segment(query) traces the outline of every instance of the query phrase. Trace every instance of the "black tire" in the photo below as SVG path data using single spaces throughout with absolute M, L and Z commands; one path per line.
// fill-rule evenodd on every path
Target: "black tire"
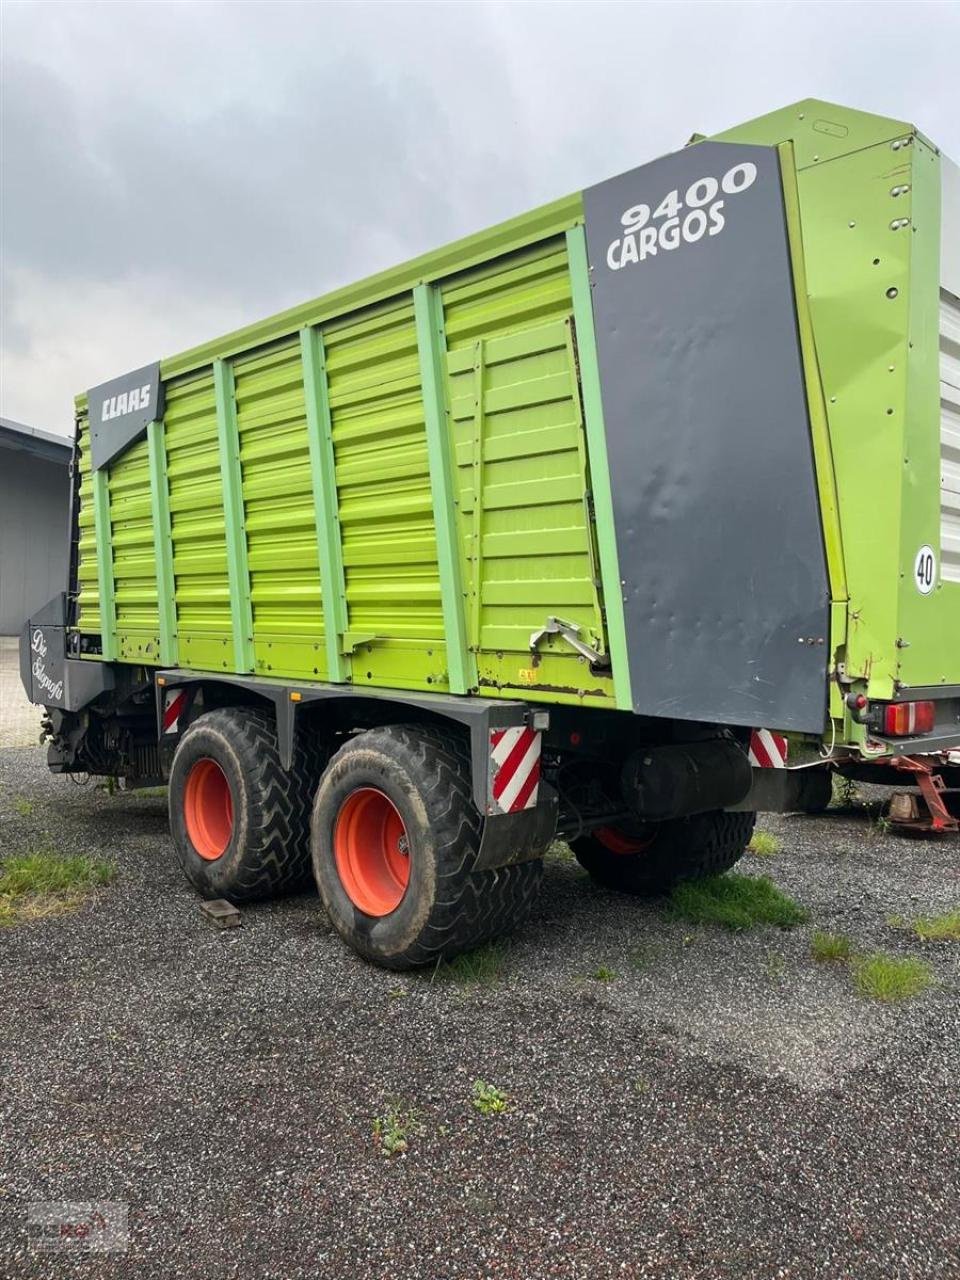
M 313 866 L 319 892 L 333 926 L 347 944 L 364 957 L 385 968 L 402 970 L 430 964 L 468 950 L 515 927 L 527 916 L 539 890 L 543 863 L 538 859 L 491 870 L 474 870 L 484 822 L 472 799 L 470 756 L 466 737 L 454 731 L 430 726 L 390 726 L 363 732 L 346 743 L 330 761 L 317 792 L 312 817 Z M 358 905 L 363 895 L 347 892 L 334 851 L 337 822 L 351 798 L 365 792 L 380 793 L 402 821 L 407 881 L 397 904 L 375 915 Z
M 269 897 L 310 887 L 309 824 L 311 802 L 327 753 L 318 740 L 298 740 L 290 772 L 281 766 L 274 716 L 260 709 L 226 708 L 204 713 L 187 728 L 176 748 L 169 781 L 169 811 L 171 828 L 179 860 L 190 883 L 206 898 L 223 898 L 237 902 Z M 225 779 L 232 808 L 229 836 L 220 856 L 202 856 L 197 846 L 203 843 L 194 816 L 192 838 L 188 813 L 190 779 L 211 760 Z M 191 811 L 195 815 L 198 808 L 194 800 Z
M 570 842 L 577 859 L 596 881 L 608 888 L 643 896 L 662 895 L 679 882 L 720 874 L 734 865 L 745 851 L 755 824 L 755 812 L 714 811 L 682 819 L 648 824 L 637 824 L 635 828 L 619 830 L 615 836 L 606 828 L 606 844 L 599 834 L 593 833 Z M 632 839 L 646 846 L 637 852 L 616 852 L 608 846 L 615 844 L 622 848 Z
M 828 769 L 817 767 L 800 771 L 797 809 L 804 813 L 815 815 L 824 813 L 832 801 L 833 781 L 833 773 Z

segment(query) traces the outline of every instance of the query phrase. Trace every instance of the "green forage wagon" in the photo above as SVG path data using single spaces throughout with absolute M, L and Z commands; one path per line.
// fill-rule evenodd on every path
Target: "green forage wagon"
M 299 886 L 313 875 L 335 928 L 359 953 L 393 969 L 436 961 L 516 925 L 538 892 L 544 849 L 559 835 L 602 884 L 643 894 L 731 866 L 745 850 L 757 808 L 817 806 L 833 769 L 920 778 L 935 827 L 953 822 L 942 795 L 960 740 L 960 174 L 912 124 L 808 100 L 717 135 L 453 245 L 96 388 L 78 398 L 69 590 L 30 620 L 23 640 L 23 681 L 44 708 L 51 770 L 120 776 L 130 785 L 168 781 L 172 835 L 184 872 L 202 895 L 242 901 Z

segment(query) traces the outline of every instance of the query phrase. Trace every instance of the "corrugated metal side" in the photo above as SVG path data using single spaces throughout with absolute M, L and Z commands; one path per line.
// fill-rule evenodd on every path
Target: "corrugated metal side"
M 199 376 L 170 383 L 166 388 L 165 426 L 180 664 L 211 670 L 234 670 L 234 661 L 222 491 L 213 380 L 210 371 Z
M 960 303 L 950 292 L 940 290 L 940 406 L 941 478 L 940 526 L 941 534 L 941 577 L 943 581 L 960 583 Z
M 488 687 L 541 685 L 608 697 L 608 681 L 591 675 L 577 652 L 562 638 L 541 642 L 534 659 L 529 640 L 553 615 L 577 626 L 581 641 L 602 653 L 606 648 L 587 491 L 587 465 L 572 323 L 572 305 L 565 242 L 552 241 L 455 279 L 443 288 L 452 431 L 456 454 L 465 581 L 469 595 L 469 639 L 478 652 L 481 683 Z
M 159 664 L 159 622 L 147 442 L 144 438 L 114 461 L 109 472 L 110 511 L 118 655 L 120 659 L 148 664 Z
M 89 455 L 89 427 L 87 415 L 83 414 L 79 419 L 77 428 L 79 484 L 78 548 L 77 590 L 78 594 L 77 627 L 80 632 L 99 635 L 101 628 L 96 542 L 94 521 L 93 483 Z
M 299 341 L 288 341 L 233 362 L 252 606 L 256 670 L 269 674 L 326 677 L 327 666 L 321 605 L 321 586 Z
M 447 687 L 446 660 L 437 553 L 413 301 L 409 300 L 360 312 L 339 323 L 323 327 L 349 625 L 345 648 L 352 650 L 353 683 L 397 687 Z

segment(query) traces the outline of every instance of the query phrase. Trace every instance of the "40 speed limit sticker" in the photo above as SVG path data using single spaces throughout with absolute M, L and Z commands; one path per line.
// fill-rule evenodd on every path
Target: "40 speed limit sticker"
M 924 595 L 929 595 L 936 585 L 937 575 L 936 557 L 932 548 L 925 543 L 917 552 L 914 563 L 914 580 L 917 590 Z
M 615 271 L 642 262 L 660 252 L 669 252 L 685 244 L 695 243 L 705 236 L 712 237 L 721 233 L 726 223 L 725 206 L 726 200 L 748 190 L 757 180 L 757 165 L 748 161 L 732 165 L 719 177 L 709 174 L 699 177 L 682 191 L 676 187 L 664 194 L 653 210 L 647 202 L 639 202 L 625 209 L 620 216 L 622 234 L 608 245 L 606 256 L 607 267 Z

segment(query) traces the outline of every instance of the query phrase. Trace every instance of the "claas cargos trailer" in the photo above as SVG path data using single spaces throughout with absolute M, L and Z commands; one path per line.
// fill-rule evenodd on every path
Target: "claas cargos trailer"
M 313 874 L 334 928 L 362 955 L 396 968 L 436 961 L 517 924 L 536 896 L 546 847 L 559 834 L 597 881 L 641 894 L 732 866 L 748 844 L 756 808 L 814 807 L 833 767 L 922 769 L 935 802 L 960 740 L 960 201 L 958 170 L 911 124 L 809 100 L 707 139 L 453 245 L 91 390 L 77 401 L 70 589 L 28 623 L 22 670 L 31 699 L 45 706 L 50 768 L 168 784 L 172 838 L 186 874 L 202 895 L 241 901 L 295 887 Z

